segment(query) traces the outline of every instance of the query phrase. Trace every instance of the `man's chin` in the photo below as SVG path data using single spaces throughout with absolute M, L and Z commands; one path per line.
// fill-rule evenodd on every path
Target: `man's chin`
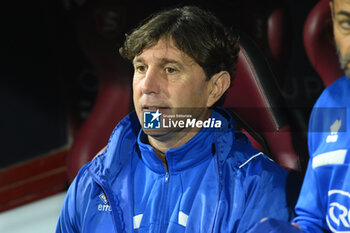
M 185 133 L 183 129 L 176 129 L 172 128 L 174 129 L 143 129 L 143 132 L 149 137 L 153 138 L 154 140 L 161 141 L 165 142 L 173 139 L 178 137 L 183 133 Z M 182 131 L 184 132 L 181 132 Z
M 156 138 L 168 137 L 166 136 L 170 135 L 174 133 L 177 133 L 181 131 L 181 129 L 177 128 L 161 128 L 157 129 L 143 128 L 143 131 L 146 135 Z
M 346 69 L 345 72 L 346 77 L 349 79 L 350 79 L 350 69 Z
M 164 129 L 149 129 L 149 128 L 147 129 L 143 128 L 143 132 L 147 135 L 153 137 L 161 137 L 167 134 Z

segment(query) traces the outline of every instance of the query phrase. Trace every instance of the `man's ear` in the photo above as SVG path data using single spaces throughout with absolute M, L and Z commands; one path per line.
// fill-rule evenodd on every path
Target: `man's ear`
M 231 82 L 231 78 L 229 73 L 226 71 L 219 71 L 221 72 L 215 74 L 210 78 L 209 82 L 209 86 L 210 90 L 209 95 L 207 102 L 207 107 L 210 107 L 214 105 L 221 97 L 229 87 Z

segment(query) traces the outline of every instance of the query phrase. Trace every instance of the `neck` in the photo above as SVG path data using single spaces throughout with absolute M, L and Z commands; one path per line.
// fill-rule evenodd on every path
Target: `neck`
M 176 148 L 177 148 L 185 144 L 195 136 L 200 130 L 200 128 L 193 128 L 195 129 L 188 130 L 188 129 L 176 131 L 168 132 L 170 133 L 160 136 L 152 136 L 148 135 L 148 140 L 150 144 L 154 149 L 155 153 L 157 156 L 163 163 L 166 169 L 167 169 L 166 153 L 169 149 Z M 205 112 L 202 117 L 196 118 L 201 120 L 205 120 L 209 118 L 211 114 L 211 110 Z
M 148 136 L 148 138 L 150 145 L 158 151 L 159 151 L 165 154 L 167 150 L 179 147 L 185 144 L 199 132 L 199 129 L 194 129 L 193 131 L 183 132 L 184 131 L 178 132 L 176 132 L 172 133 L 171 137 L 165 137 L 167 136 L 160 137 L 156 137 Z

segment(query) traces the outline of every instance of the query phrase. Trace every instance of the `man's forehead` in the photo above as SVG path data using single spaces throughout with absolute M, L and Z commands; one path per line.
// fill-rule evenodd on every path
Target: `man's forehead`
M 134 57 L 133 62 L 133 63 L 138 62 L 143 62 L 146 60 L 151 58 L 163 63 L 192 63 L 196 61 L 188 55 L 177 47 L 175 43 L 172 39 L 160 39 L 156 44 L 150 47 L 145 49 L 139 54 Z
M 350 7 L 350 0 L 333 0 L 335 5 L 337 5 L 341 7 L 346 7 L 346 8 Z M 340 8 L 339 10 L 341 10 Z
M 339 20 L 339 17 L 344 18 L 350 18 L 350 0 L 334 0 L 333 3 L 333 11 L 334 17 L 338 18 Z

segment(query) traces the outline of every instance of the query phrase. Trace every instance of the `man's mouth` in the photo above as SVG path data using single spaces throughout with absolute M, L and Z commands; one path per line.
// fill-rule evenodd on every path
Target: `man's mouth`
M 160 109 L 158 110 L 165 109 L 169 109 L 169 107 L 165 106 L 150 106 L 146 105 L 141 107 L 143 108 L 141 109 L 146 110 L 157 110 Z
M 340 60 L 341 68 L 344 70 L 346 70 L 350 68 L 350 53 L 348 53 L 343 57 L 345 58 L 341 58 L 340 56 Z

